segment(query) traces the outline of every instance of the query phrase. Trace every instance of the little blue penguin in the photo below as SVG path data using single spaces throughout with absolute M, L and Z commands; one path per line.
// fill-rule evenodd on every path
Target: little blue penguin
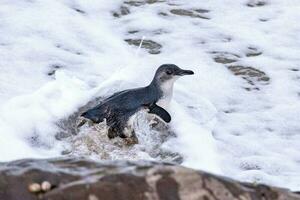
M 129 137 L 126 133 L 130 126 L 130 118 L 137 112 L 145 108 L 150 113 L 156 115 L 168 124 L 171 120 L 171 116 L 166 110 L 167 107 L 171 99 L 173 91 L 173 84 L 178 77 L 185 75 L 191 75 L 195 73 L 190 70 L 184 70 L 173 64 L 163 64 L 158 68 L 152 81 L 148 86 L 120 91 L 105 99 L 98 105 L 84 112 L 81 116 L 95 123 L 99 123 L 105 120 L 108 127 L 108 136 L 110 139 L 118 136 L 122 138 Z

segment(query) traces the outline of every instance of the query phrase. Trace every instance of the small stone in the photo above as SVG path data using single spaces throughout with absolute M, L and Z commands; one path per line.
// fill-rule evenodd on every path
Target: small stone
M 88 200 L 99 200 L 98 197 L 93 194 L 90 194 L 88 198 Z
M 41 187 L 42 191 L 46 192 L 51 190 L 52 185 L 49 183 L 51 182 L 45 181 L 43 183 L 42 181 Z
M 33 183 L 31 184 L 30 184 L 28 188 L 29 192 L 33 193 L 37 193 L 41 192 L 41 185 L 37 183 Z

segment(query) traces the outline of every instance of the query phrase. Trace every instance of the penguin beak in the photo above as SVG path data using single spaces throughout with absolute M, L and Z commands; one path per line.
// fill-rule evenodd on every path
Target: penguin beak
M 192 75 L 195 73 L 191 70 L 187 70 L 179 69 L 181 70 L 177 71 L 176 75 L 182 76 L 187 75 Z

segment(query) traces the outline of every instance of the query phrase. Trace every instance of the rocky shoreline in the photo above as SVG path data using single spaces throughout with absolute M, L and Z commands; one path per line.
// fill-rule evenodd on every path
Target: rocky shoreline
M 65 158 L 43 159 L 26 159 L 0 164 L 0 200 L 33 200 L 37 199 L 58 200 L 110 200 L 114 199 L 123 200 L 181 200 L 268 200 L 295 200 L 300 199 L 300 195 L 284 189 L 258 184 L 243 183 L 227 178 L 211 174 L 201 171 L 197 171 L 169 163 L 162 163 L 146 161 L 104 161 L 100 162 L 94 161 L 84 158 L 79 158 L 63 157 Z

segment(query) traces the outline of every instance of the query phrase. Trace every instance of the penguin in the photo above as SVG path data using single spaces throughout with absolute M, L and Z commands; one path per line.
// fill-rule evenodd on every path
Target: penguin
M 131 126 L 132 120 L 132 116 L 137 112 L 145 108 L 149 113 L 157 116 L 167 123 L 171 122 L 171 116 L 166 110 L 171 99 L 172 98 L 174 82 L 181 76 L 194 74 L 194 72 L 190 70 L 184 70 L 173 64 L 163 64 L 157 69 L 153 79 L 149 85 L 145 87 L 143 87 L 121 91 L 114 94 L 105 99 L 96 106 L 81 114 L 82 117 L 95 123 L 99 123 L 105 120 L 108 127 L 108 137 L 111 139 L 117 137 L 126 138 L 135 133 Z

